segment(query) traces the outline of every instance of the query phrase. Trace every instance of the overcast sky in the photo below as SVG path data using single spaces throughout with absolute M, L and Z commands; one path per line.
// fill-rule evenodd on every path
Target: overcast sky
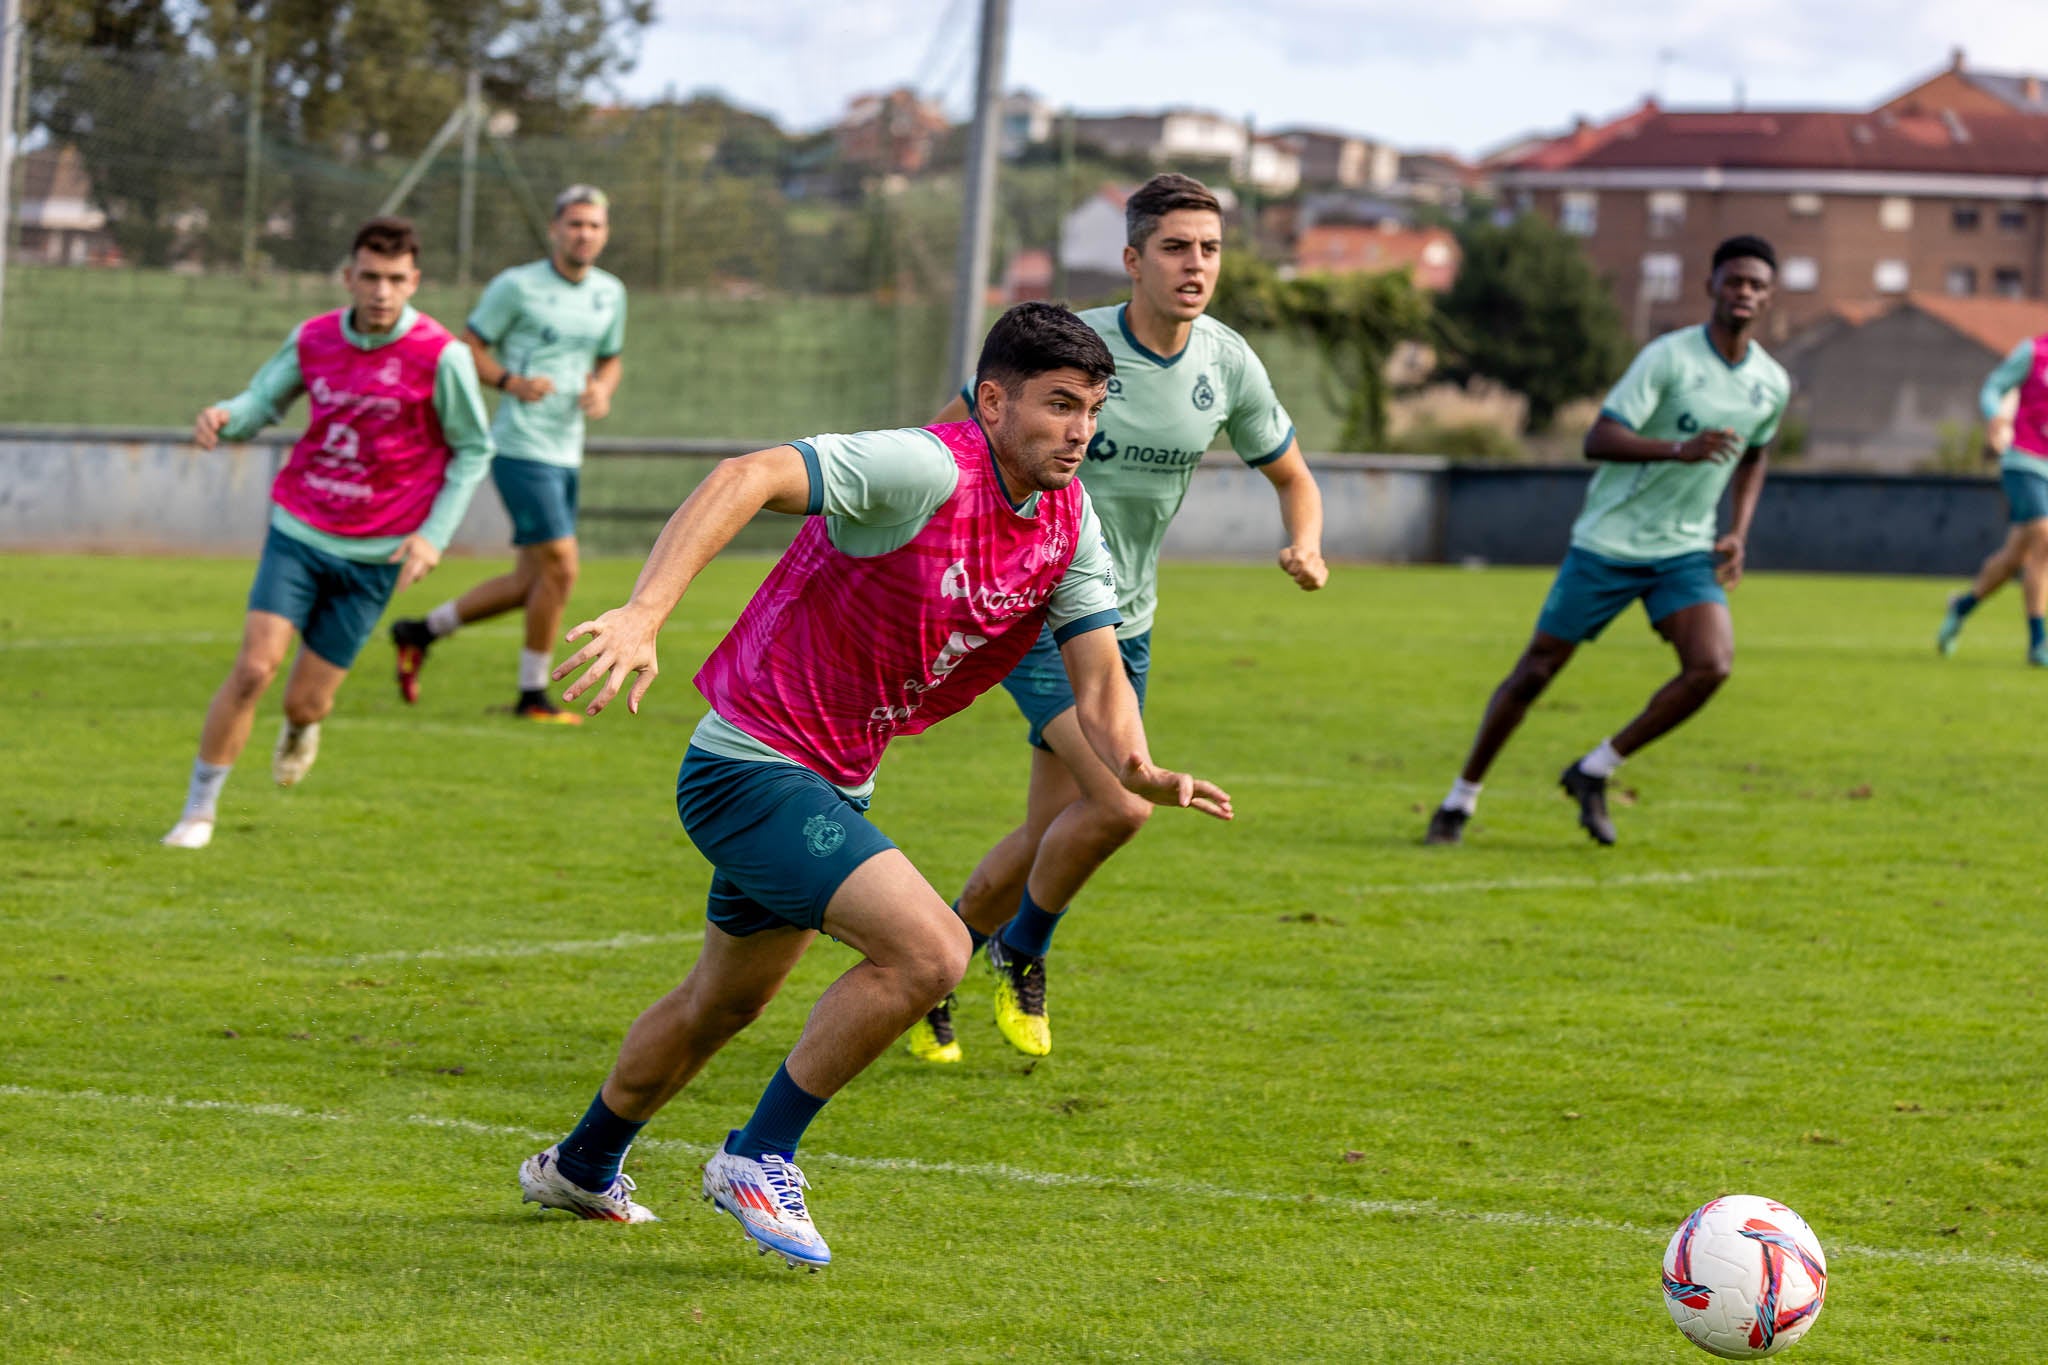
M 1740 80 L 1751 105 L 1864 106 L 1942 65 L 1956 45 L 1983 69 L 2048 71 L 2048 0 L 1420 0 L 1012 0 L 1006 88 L 1029 87 L 1054 103 L 1094 112 L 1185 104 L 1253 117 L 1264 128 L 1305 122 L 1370 134 L 1407 147 L 1444 146 L 1469 154 L 1528 130 L 1618 112 L 1655 89 L 1669 105 L 1728 105 Z M 659 17 L 623 90 L 634 99 L 712 88 L 797 130 L 830 124 L 853 94 L 910 83 L 964 113 L 971 84 L 979 0 L 659 0 Z

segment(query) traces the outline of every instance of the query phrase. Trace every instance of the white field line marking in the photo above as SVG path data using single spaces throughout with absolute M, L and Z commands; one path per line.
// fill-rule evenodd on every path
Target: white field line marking
M 1414 884 L 1384 883 L 1343 888 L 1344 892 L 1353 896 L 1436 895 L 1457 893 L 1563 889 L 1598 889 L 1648 885 L 1683 885 L 1733 879 L 1758 879 L 1800 875 L 1805 869 L 1787 866 L 1783 868 L 1731 868 L 1623 875 L 1610 877 L 1568 876 L 1516 878 Z
M 979 1180 L 1048 1188 L 1098 1189 L 1210 1201 L 1298 1205 L 1336 1209 L 1368 1216 L 1412 1217 L 1504 1227 L 1618 1233 L 1662 1242 L 1670 1232 L 1629 1222 L 1582 1216 L 1508 1210 L 1464 1210 L 1431 1201 L 1371 1200 L 1328 1196 L 1310 1192 L 1243 1191 L 1209 1183 L 1147 1177 L 1104 1176 L 1040 1171 L 1000 1163 L 966 1163 L 885 1157 L 858 1157 L 820 1152 L 812 1160 L 856 1169 Z M 554 1141 L 555 1134 L 456 1118 L 415 1115 L 396 1120 L 360 1119 L 352 1115 L 304 1110 L 294 1106 L 115 1094 L 89 1089 L 68 1092 L 0 1083 L 0 1095 L 54 1103 L 100 1103 L 337 1123 L 400 1124 L 542 1143 Z M 1960 1266 L 2048 1279 L 2048 1261 L 1962 1252 L 1934 1252 L 1834 1243 L 1826 1247 L 1832 1263 L 1844 1257 L 1934 1266 Z M 635 1146 L 706 1157 L 715 1149 L 710 1145 L 643 1137 Z
M 0 653 L 16 651 L 147 647 L 151 646 L 216 644 L 240 639 L 236 634 L 220 632 L 194 632 L 175 634 L 116 635 L 64 638 L 32 638 L 13 640 L 0 640 Z
M 605 939 L 516 944 L 462 946 L 413 950 L 395 950 L 341 955 L 284 964 L 311 967 L 346 967 L 382 962 L 477 960 L 618 951 L 632 948 L 700 942 L 705 935 L 702 930 L 654 935 L 623 933 Z

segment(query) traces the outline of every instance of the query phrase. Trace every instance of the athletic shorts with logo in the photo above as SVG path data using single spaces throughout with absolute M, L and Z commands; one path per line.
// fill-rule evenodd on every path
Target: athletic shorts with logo
M 707 905 L 708 922 L 725 933 L 742 937 L 773 928 L 820 929 L 831 897 L 860 864 L 896 845 L 867 819 L 868 800 L 848 797 L 813 771 L 795 764 L 730 758 L 693 746 L 688 749 L 678 774 L 676 806 L 687 835 L 714 869 Z
M 1653 625 L 1684 608 L 1710 602 L 1726 605 L 1727 598 L 1716 578 L 1716 560 L 1711 552 L 1699 551 L 1646 562 L 1617 561 L 1574 546 L 1568 550 L 1539 616 L 1537 631 L 1575 644 L 1596 639 L 1609 623 L 1640 598 Z
M 513 526 L 513 545 L 524 546 L 572 537 L 576 532 L 580 472 L 577 468 L 500 454 L 492 460 L 491 473 Z
M 2042 460 L 2040 470 L 2009 465 L 2001 470 L 2001 484 L 2009 505 L 2009 520 L 2013 525 L 2048 517 L 2048 460 Z
M 1029 724 L 1028 741 L 1034 747 L 1051 752 L 1043 737 L 1045 727 L 1055 718 L 1076 705 L 1076 698 L 1050 625 L 1044 629 L 1025 656 L 1000 684 L 1011 694 Z M 1141 713 L 1145 704 L 1150 651 L 1150 631 L 1117 642 L 1126 676 L 1134 689 Z
M 284 617 L 298 630 L 308 651 L 341 669 L 349 668 L 370 636 L 395 589 L 402 565 L 349 560 L 305 543 L 272 527 L 266 537 L 246 607 Z

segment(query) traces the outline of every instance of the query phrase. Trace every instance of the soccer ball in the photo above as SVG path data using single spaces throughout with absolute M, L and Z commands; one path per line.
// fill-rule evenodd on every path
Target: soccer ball
M 1693 1212 L 1674 1234 L 1664 1254 L 1662 1280 L 1666 1306 L 1679 1329 L 1695 1346 L 1726 1359 L 1752 1359 L 1775 1355 L 1799 1339 L 1811 1326 L 1824 1304 L 1827 1261 L 1818 1240 L 1802 1218 L 1784 1205 L 1757 1196 L 1735 1195 L 1714 1199 Z

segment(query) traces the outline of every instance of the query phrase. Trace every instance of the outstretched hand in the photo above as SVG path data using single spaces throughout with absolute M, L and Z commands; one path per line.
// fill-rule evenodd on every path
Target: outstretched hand
M 589 663 L 589 670 L 566 690 L 562 699 L 573 703 L 601 680 L 605 683 L 586 709 L 594 717 L 613 701 L 630 675 L 638 675 L 628 697 L 628 710 L 634 714 L 659 672 L 655 646 L 661 623 L 657 615 L 629 604 L 577 625 L 565 637 L 570 644 L 587 636 L 590 641 L 553 670 L 550 677 L 557 682 Z
M 1234 816 L 1230 796 L 1214 783 L 1186 774 L 1172 771 L 1132 758 L 1126 764 L 1120 776 L 1121 784 L 1128 790 L 1155 805 L 1190 808 L 1224 821 L 1232 820 Z
M 1724 587 L 1735 587 L 1742 578 L 1745 566 L 1746 548 L 1743 538 L 1731 534 L 1720 537 L 1713 548 L 1718 561 L 1716 567 L 1716 581 Z
M 1328 580 L 1328 570 L 1322 555 L 1317 548 L 1301 548 L 1291 545 L 1279 550 L 1278 564 L 1304 591 L 1314 591 L 1323 587 Z

